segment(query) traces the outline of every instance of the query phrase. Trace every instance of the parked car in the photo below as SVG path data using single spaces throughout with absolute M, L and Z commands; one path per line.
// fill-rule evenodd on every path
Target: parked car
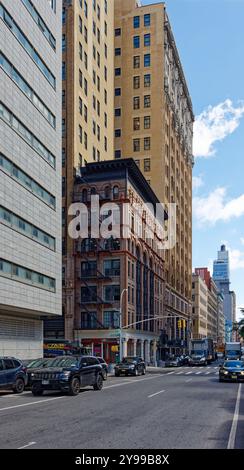
M 183 360 L 182 358 L 177 356 L 178 357 L 174 357 L 168 358 L 165 362 L 165 367 L 178 367 L 183 365 Z
M 141 357 L 133 356 L 128 356 L 123 358 L 121 362 L 115 366 L 115 376 L 117 377 L 121 375 L 121 374 L 138 376 L 139 375 L 145 375 L 146 371 L 146 365 L 142 358 Z
M 30 389 L 31 387 L 31 375 L 34 371 L 47 366 L 48 365 L 48 361 L 50 361 L 50 359 L 46 358 L 45 358 L 34 359 L 36 360 L 27 361 L 25 364 L 27 371 L 27 382 L 26 389 Z
M 239 381 L 244 381 L 244 362 L 240 360 L 229 360 L 227 361 L 226 361 L 220 366 L 219 371 L 219 382 L 230 381 L 238 382 Z
M 98 360 L 102 367 L 103 376 L 103 380 L 107 380 L 108 370 L 108 365 L 105 360 L 101 357 L 97 357 Z
M 26 369 L 23 365 L 21 361 L 15 358 L 11 357 L 0 357 L 0 389 L 9 389 L 14 391 L 12 392 L 19 394 L 23 392 L 25 387 L 27 383 L 27 376 Z
M 189 365 L 189 356 L 187 355 L 184 355 L 180 356 L 180 358 L 181 359 L 182 365 Z
M 62 357 L 57 357 L 54 359 L 50 359 L 47 367 L 43 367 L 36 369 L 31 374 L 31 378 L 32 392 L 34 396 L 41 396 L 45 390 L 58 390 L 64 393 L 68 393 L 70 395 L 78 395 L 81 388 L 92 385 L 94 390 L 101 390 L 103 386 L 103 369 L 97 358 L 92 356 L 64 356 Z

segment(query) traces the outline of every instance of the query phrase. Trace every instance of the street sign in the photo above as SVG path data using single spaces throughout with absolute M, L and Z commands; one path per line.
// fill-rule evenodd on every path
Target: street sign
M 108 336 L 111 337 L 115 337 L 120 336 L 120 329 L 115 329 L 117 330 L 113 330 L 108 333 Z

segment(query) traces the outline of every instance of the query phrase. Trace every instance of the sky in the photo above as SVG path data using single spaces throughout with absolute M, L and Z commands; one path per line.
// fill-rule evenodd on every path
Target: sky
M 243 25 L 244 15 L 244 0 L 167 0 L 166 6 L 192 99 L 195 116 L 194 133 L 194 147 L 195 165 L 193 173 L 193 267 L 208 267 L 212 273 L 213 260 L 217 258 L 217 252 L 221 244 L 226 243 L 230 256 L 231 289 L 237 293 L 237 307 L 244 306 L 244 29 Z M 150 0 L 142 0 L 142 5 L 156 3 Z

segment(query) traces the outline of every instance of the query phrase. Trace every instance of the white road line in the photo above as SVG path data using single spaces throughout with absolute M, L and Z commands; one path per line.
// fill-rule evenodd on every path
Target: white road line
M 217 369 L 219 367 L 214 367 L 214 369 Z
M 29 406 L 33 405 L 38 404 L 44 403 L 56 400 L 65 398 L 65 396 L 62 396 L 58 397 L 42 400 L 34 402 L 32 402 L 24 404 L 16 405 L 8 407 L 2 408 L 0 408 L 0 411 L 3 411 L 17 408 Z
M 188 379 L 184 382 L 187 383 L 188 383 L 192 381 L 192 378 Z
M 215 375 L 219 375 L 219 372 L 216 372 Z
M 175 374 L 175 371 L 171 371 L 173 372 L 169 372 L 164 375 L 167 375 Z
M 181 371 L 181 372 L 176 373 L 176 375 L 181 375 L 185 373 Z
M 130 384 L 134 384 L 143 381 L 148 381 L 162 377 L 167 374 L 159 374 L 156 376 L 144 379 L 134 380 L 129 381 L 125 382 L 121 382 L 117 384 L 107 386 L 103 387 L 103 391 L 104 390 L 112 388 L 121 386 Z
M 184 375 L 189 375 L 193 373 L 191 370 L 190 372 L 188 372 Z
M 198 375 L 202 373 L 203 372 L 199 371 L 194 374 Z
M 32 442 L 28 443 L 28 444 L 18 448 L 18 451 L 20 449 L 24 449 L 31 446 L 36 444 L 36 442 Z
M 162 390 L 160 391 L 148 396 L 148 398 L 151 398 L 164 392 L 166 391 L 164 390 Z
M 237 396 L 235 409 L 233 418 L 232 425 L 230 433 L 228 442 L 227 449 L 234 449 L 235 447 L 235 441 L 237 429 L 238 420 L 239 416 L 240 405 L 241 391 L 241 385 L 243 384 L 239 384 Z
M 204 376 L 205 375 L 207 375 L 211 373 L 209 372 L 205 372 Z

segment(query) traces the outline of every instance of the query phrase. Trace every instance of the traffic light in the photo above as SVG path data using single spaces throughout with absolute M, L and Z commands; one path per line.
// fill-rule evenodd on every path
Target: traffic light
M 182 320 L 179 320 L 177 321 L 178 329 L 180 329 L 182 328 Z

